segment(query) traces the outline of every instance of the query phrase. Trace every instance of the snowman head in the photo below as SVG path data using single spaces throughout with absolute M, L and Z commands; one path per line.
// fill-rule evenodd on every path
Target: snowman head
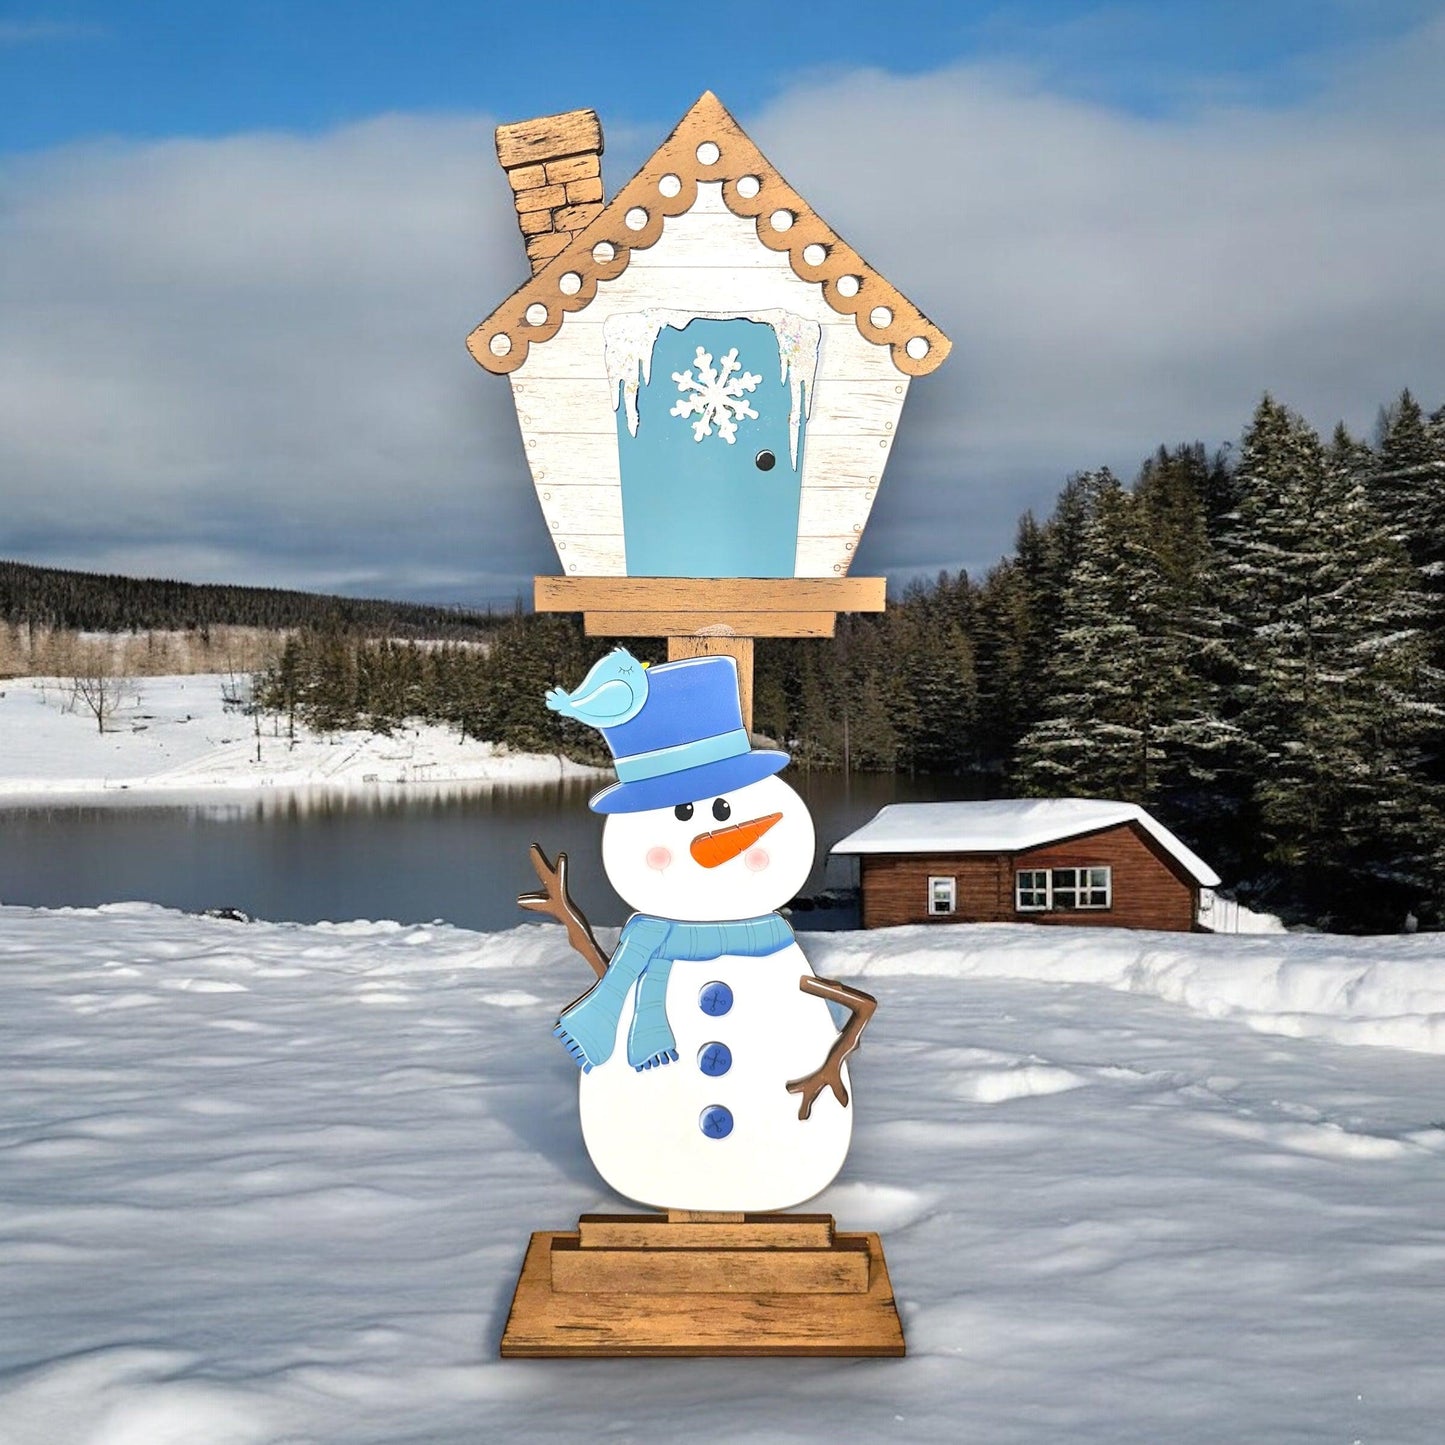
M 815 847 L 814 825 L 804 800 L 779 777 L 770 776 L 747 785 L 668 806 L 608 815 L 601 844 L 605 871 L 616 892 L 637 911 L 679 921 L 725 921 L 754 917 L 777 909 L 795 896 L 811 869 Z

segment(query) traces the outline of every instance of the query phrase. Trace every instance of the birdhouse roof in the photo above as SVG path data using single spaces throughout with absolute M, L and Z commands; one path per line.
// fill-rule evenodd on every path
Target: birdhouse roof
M 766 159 L 715 95 L 707 91 L 689 110 L 662 146 L 587 226 L 471 333 L 466 344 L 479 364 L 492 373 L 507 374 L 522 366 L 532 346 L 544 344 L 557 334 L 567 316 L 582 311 L 597 297 L 599 283 L 616 279 L 627 269 L 633 252 L 657 244 L 669 219 L 690 211 L 697 200 L 699 183 L 720 182 L 723 201 L 736 216 L 754 220 L 759 243 L 785 255 L 797 278 L 819 284 L 830 308 L 853 319 L 860 335 L 869 342 L 889 346 L 894 364 L 908 377 L 929 374 L 943 362 L 952 347 L 947 337 L 911 302 L 837 235 Z

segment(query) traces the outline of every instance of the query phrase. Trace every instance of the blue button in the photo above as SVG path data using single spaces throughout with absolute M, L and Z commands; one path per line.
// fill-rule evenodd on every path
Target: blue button
M 728 1045 L 714 1041 L 705 1044 L 698 1052 L 698 1066 L 705 1075 L 716 1077 L 728 1073 L 732 1063 L 732 1055 Z
M 703 1012 L 711 1016 L 721 1016 L 729 1012 L 733 1005 L 733 993 L 729 985 L 720 981 L 713 981 L 704 985 L 699 994 L 699 1005 Z
M 702 1132 L 708 1137 L 718 1139 L 727 1137 L 733 1130 L 733 1116 L 725 1106 L 715 1105 L 702 1110 L 699 1121 Z

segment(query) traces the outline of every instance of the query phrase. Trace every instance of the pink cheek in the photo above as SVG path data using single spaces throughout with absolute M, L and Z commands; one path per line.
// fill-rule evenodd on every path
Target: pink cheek
M 770 865 L 770 856 L 766 849 L 760 847 L 749 850 L 744 857 L 745 866 L 751 871 L 760 872 L 767 869 Z
M 673 863 L 673 855 L 668 848 L 661 846 L 650 848 L 645 856 L 646 867 L 659 872 L 666 870 Z

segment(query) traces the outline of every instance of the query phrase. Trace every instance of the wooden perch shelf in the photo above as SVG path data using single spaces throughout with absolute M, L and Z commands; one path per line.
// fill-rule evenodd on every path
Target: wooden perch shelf
M 679 636 L 726 628 L 739 637 L 831 637 L 837 612 L 882 612 L 886 604 L 886 579 L 879 577 L 779 578 L 559 577 L 536 577 L 533 603 L 537 611 L 583 612 L 588 636 Z
M 738 662 L 740 695 L 745 726 L 752 727 L 753 638 L 763 637 L 823 638 L 833 636 L 837 612 L 882 612 L 887 602 L 885 577 L 761 578 L 587 577 L 555 576 L 534 578 L 534 608 L 539 612 L 583 612 L 586 635 L 602 637 L 668 637 L 670 661 L 701 655 L 729 654 Z

